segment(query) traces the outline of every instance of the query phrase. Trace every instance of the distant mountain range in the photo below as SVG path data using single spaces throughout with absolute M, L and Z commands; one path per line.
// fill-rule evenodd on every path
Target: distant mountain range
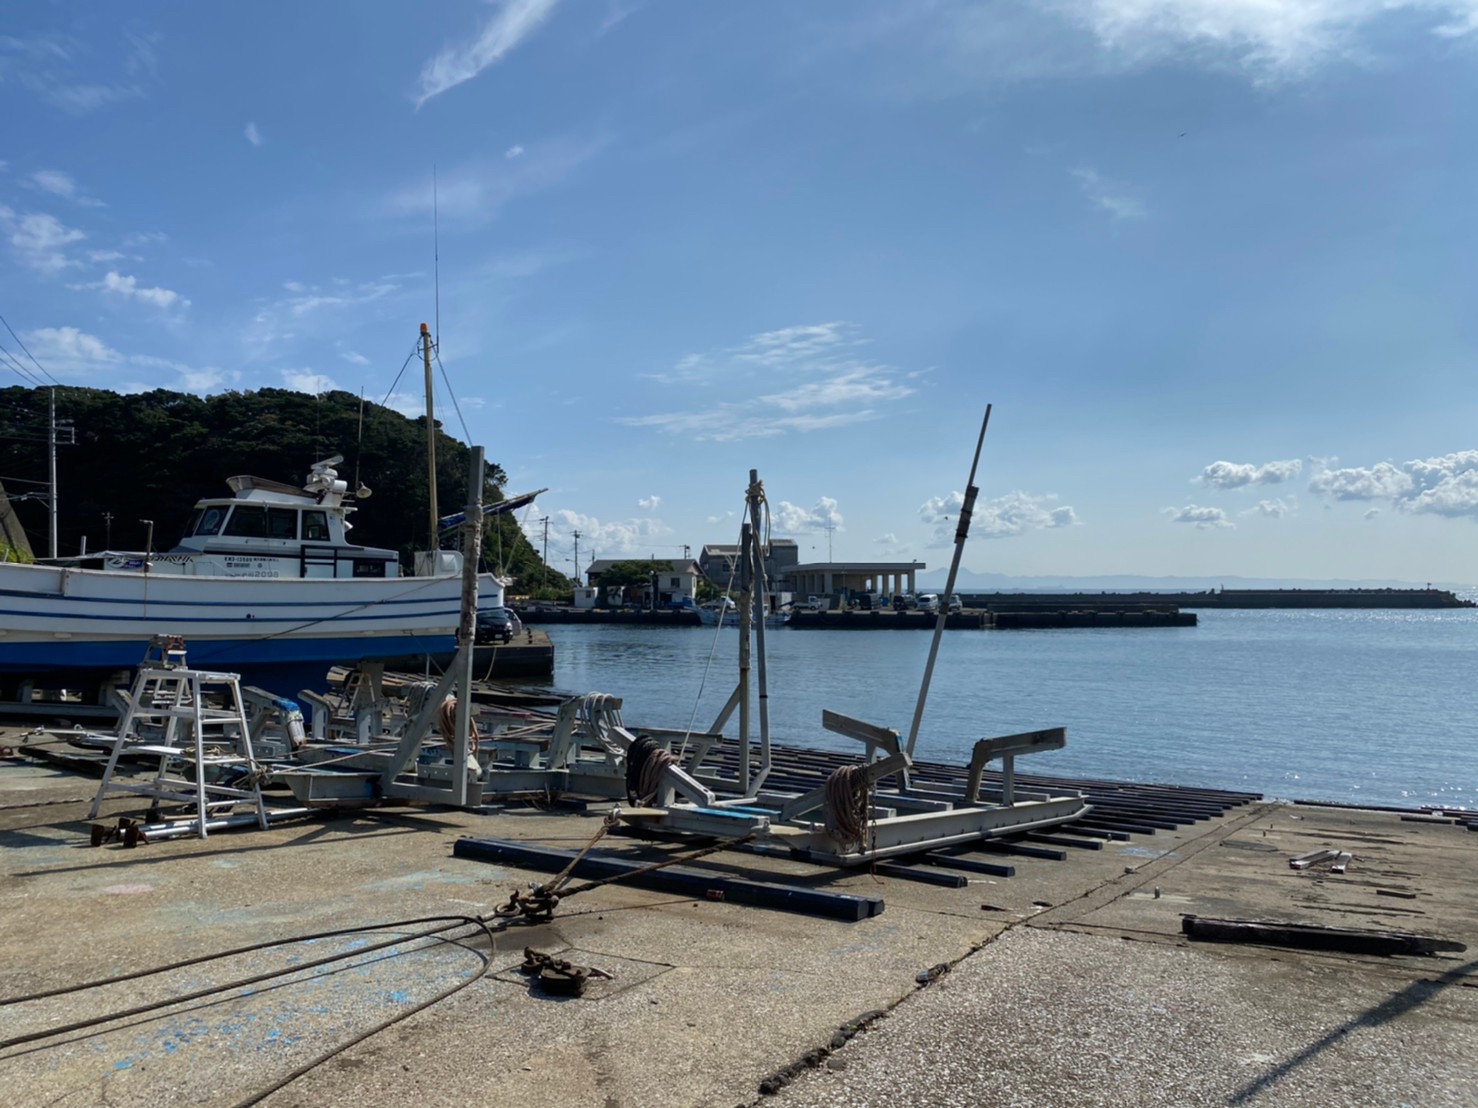
M 1429 586 L 1464 593 L 1474 591 L 1475 585 L 1444 582 L 1415 582 L 1385 579 L 1312 579 L 1244 577 L 1111 575 L 1091 576 L 1052 575 L 1020 576 L 998 573 L 979 573 L 961 567 L 954 591 L 987 592 L 1169 591 L 1190 592 L 1220 589 L 1320 589 L 1421 588 Z M 917 588 L 941 592 L 947 579 L 947 567 L 922 573 L 917 576 Z

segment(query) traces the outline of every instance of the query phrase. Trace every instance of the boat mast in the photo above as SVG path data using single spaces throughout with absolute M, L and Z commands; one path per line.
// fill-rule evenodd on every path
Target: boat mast
M 420 332 L 424 365 L 427 432 L 427 462 L 429 493 L 429 528 L 428 551 L 438 550 L 438 514 L 433 385 L 431 356 L 432 342 L 428 325 L 423 322 L 420 326 Z

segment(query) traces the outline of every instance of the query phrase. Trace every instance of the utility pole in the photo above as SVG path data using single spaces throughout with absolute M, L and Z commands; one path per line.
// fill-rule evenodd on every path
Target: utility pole
M 576 586 L 579 587 L 582 577 L 579 556 L 579 540 L 582 534 L 577 530 L 573 532 L 574 546 L 574 555 Z
M 48 432 L 50 477 L 48 501 L 49 507 L 49 538 L 50 558 L 58 558 L 58 524 L 57 445 L 75 445 L 75 428 L 70 420 L 64 420 L 59 423 L 56 417 L 56 401 L 55 386 L 49 390 Z
M 547 587 L 548 553 L 548 540 L 550 517 L 546 516 L 540 520 L 543 530 L 543 556 L 545 583 Z

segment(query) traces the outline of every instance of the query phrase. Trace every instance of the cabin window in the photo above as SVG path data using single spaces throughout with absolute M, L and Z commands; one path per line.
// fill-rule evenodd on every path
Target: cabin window
M 227 510 L 219 505 L 205 508 L 199 516 L 199 523 L 187 533 L 199 536 L 209 536 L 219 534 Z
M 297 538 L 297 527 L 298 511 L 294 509 L 282 508 L 268 508 L 267 513 L 268 538 L 292 540 Z
M 327 512 L 311 510 L 303 512 L 303 539 L 307 541 L 329 541 L 329 533 Z
M 242 506 L 235 506 L 223 533 L 230 536 L 249 537 L 267 537 L 267 511 L 264 507 Z

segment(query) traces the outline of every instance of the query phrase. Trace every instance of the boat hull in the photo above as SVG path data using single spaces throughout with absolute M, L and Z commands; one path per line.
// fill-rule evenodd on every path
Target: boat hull
M 176 635 L 186 640 L 192 666 L 239 667 L 347 662 L 385 656 L 444 652 L 454 649 L 461 602 L 461 576 L 348 579 L 264 579 L 133 573 L 0 563 L 0 673 L 43 673 L 53 671 L 134 667 L 155 635 Z

